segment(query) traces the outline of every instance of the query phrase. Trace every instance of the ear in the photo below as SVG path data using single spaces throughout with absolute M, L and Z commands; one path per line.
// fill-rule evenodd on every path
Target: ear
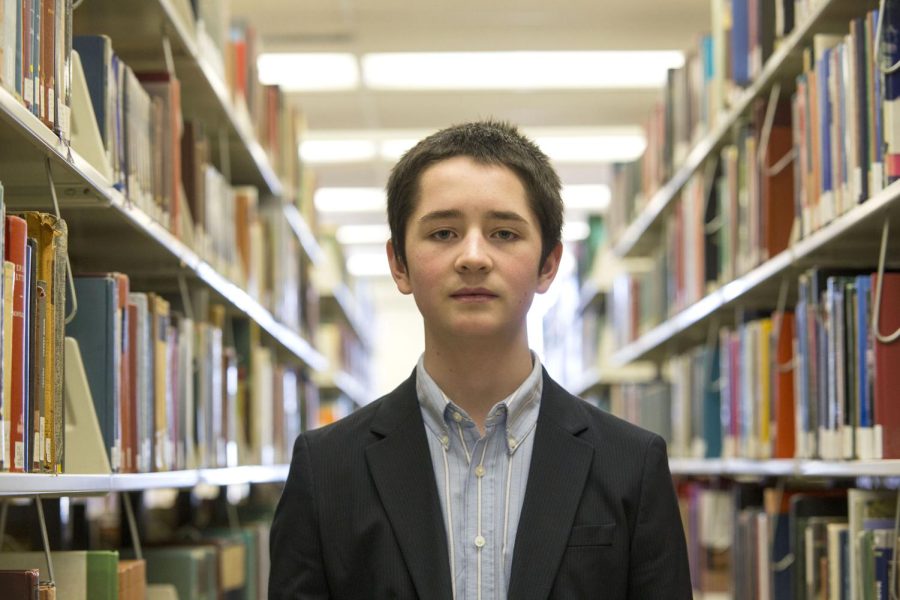
M 406 265 L 400 259 L 395 252 L 392 240 L 386 241 L 386 251 L 392 277 L 399 291 L 403 294 L 411 294 L 412 290 Z
M 555 278 L 559 267 L 563 250 L 563 246 L 560 241 L 548 255 L 540 269 L 536 291 L 538 293 L 545 293 L 549 288 Z

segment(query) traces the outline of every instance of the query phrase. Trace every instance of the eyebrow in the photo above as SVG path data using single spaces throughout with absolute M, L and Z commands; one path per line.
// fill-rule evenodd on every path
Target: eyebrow
M 462 211 L 451 209 L 446 210 L 441 210 L 433 211 L 422 216 L 419 220 L 420 224 L 438 220 L 457 219 L 464 217 Z M 493 220 L 508 221 L 524 223 L 529 221 L 514 211 L 489 211 L 487 215 L 489 219 Z

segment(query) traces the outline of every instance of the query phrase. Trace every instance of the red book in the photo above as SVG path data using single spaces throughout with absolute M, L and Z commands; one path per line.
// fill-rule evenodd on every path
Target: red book
M 780 333 L 776 350 L 776 370 L 773 376 L 774 380 L 774 415 L 775 419 L 773 457 L 777 459 L 789 459 L 795 457 L 795 410 L 794 387 L 794 369 L 782 369 L 777 366 L 790 364 L 793 360 L 793 343 L 795 335 L 795 320 L 793 312 L 784 312 L 781 322 Z
M 874 344 L 875 363 L 874 402 L 875 422 L 882 427 L 882 446 L 884 459 L 900 458 L 900 340 L 889 343 L 884 343 L 875 339 Z M 879 332 L 887 337 L 900 328 L 900 273 L 885 273 L 880 304 L 880 314 L 876 320 Z M 878 277 L 873 273 L 871 287 L 873 297 L 870 303 L 874 311 Z
M 35 568 L 26 570 L 0 570 L 0 589 L 3 589 L 3 598 L 10 600 L 37 600 L 39 597 L 39 570 Z
M 119 321 L 120 350 L 119 365 L 119 410 L 120 420 L 118 426 L 119 449 L 121 453 L 120 458 L 120 466 L 121 472 L 133 472 L 133 466 L 129 459 L 128 446 L 131 441 L 128 437 L 130 433 L 128 423 L 132 412 L 129 400 L 130 380 L 130 354 L 129 349 L 127 303 L 129 291 L 129 280 L 127 275 L 120 273 L 114 273 L 117 284 L 117 317 Z
M 13 216 L 6 216 L 5 255 L 6 259 L 14 264 L 15 270 L 14 284 L 11 297 L 13 302 L 11 371 L 10 426 L 9 450 L 11 461 L 8 469 L 13 472 L 25 472 L 25 458 L 25 381 L 26 372 L 25 341 L 25 264 L 27 232 L 27 225 L 24 219 Z

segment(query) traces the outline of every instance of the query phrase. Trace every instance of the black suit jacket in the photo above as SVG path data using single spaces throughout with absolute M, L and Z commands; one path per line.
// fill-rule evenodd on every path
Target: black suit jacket
M 333 425 L 303 434 L 296 440 L 290 472 L 274 518 L 271 533 L 270 600 L 293 599 L 396 599 L 451 600 L 450 572 L 445 526 L 413 375 L 392 392 Z M 525 496 L 515 542 L 508 596 L 510 600 L 579 599 L 691 599 L 691 588 L 684 535 L 663 439 L 595 408 L 566 392 L 544 372 L 543 391 Z

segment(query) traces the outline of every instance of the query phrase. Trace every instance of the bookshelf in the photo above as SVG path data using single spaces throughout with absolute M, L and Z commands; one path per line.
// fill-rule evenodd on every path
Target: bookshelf
M 747 113 L 754 99 L 768 92 L 774 83 L 787 80 L 800 70 L 799 54 L 801 49 L 810 43 L 816 33 L 837 30 L 845 26 L 849 19 L 859 13 L 859 8 L 844 0 L 822 0 L 814 5 L 807 19 L 796 26 L 791 34 L 787 36 L 766 63 L 761 73 L 734 103 L 730 110 L 719 116 L 718 121 L 694 146 L 684 161 L 665 184 L 649 198 L 644 207 L 630 224 L 618 234 L 614 233 L 613 252 L 620 257 L 646 256 L 650 250 L 659 244 L 663 218 L 681 190 L 691 177 L 715 151 L 721 148 L 737 120 Z
M 874 196 L 803 239 L 796 241 L 787 249 L 744 275 L 729 282 L 640 336 L 637 340 L 618 349 L 612 356 L 612 362 L 621 366 L 639 360 L 660 360 L 667 355 L 685 350 L 706 340 L 707 327 L 725 325 L 734 321 L 734 308 L 739 305 L 744 307 L 765 306 L 772 308 L 784 277 L 795 283 L 798 273 L 813 265 L 820 264 L 851 267 L 874 264 L 877 260 L 881 229 L 886 218 L 890 221 L 895 232 L 900 224 L 900 182 L 895 182 Z M 900 238 L 893 236 L 889 246 L 889 256 L 896 257 L 900 248 Z
M 152 215 L 144 211 L 88 159 L 63 140 L 6 88 L 0 88 L 0 175 L 7 212 L 27 210 L 55 211 L 50 185 L 56 190 L 60 212 L 68 226 L 68 253 L 76 273 L 117 271 L 128 275 L 134 289 L 147 289 L 181 299 L 186 305 L 197 304 L 198 322 L 206 322 L 206 308 L 224 306 L 223 318 L 240 321 L 252 349 L 272 353 L 264 362 L 275 382 L 305 381 L 311 373 L 330 371 L 328 360 L 315 348 L 306 316 L 290 325 L 277 316 L 275 302 L 253 294 L 234 278 L 234 268 L 226 273 Z M 229 186 L 255 186 L 259 191 L 259 205 L 285 224 L 283 229 L 296 240 L 301 270 L 321 260 L 322 251 L 300 209 L 304 192 L 290 167 L 275 167 L 280 151 L 270 132 L 268 151 L 261 143 L 246 103 L 229 88 L 225 61 L 199 23 L 193 20 L 191 4 L 185 0 L 110 2 L 85 2 L 74 12 L 74 33 L 103 33 L 110 36 L 113 50 L 130 68 L 175 73 L 181 85 L 180 115 L 201 124 L 210 134 L 209 162 L 222 172 Z M 225 485 L 284 481 L 288 470 L 282 448 L 275 457 L 263 456 L 258 466 L 102 475 L 0 473 L 0 495 L 83 495 L 166 487 L 187 488 L 200 484 Z M 256 426 L 241 443 L 252 444 L 260 429 Z M 294 435 L 292 428 L 277 426 L 276 436 Z M 232 321 L 228 320 L 222 336 L 235 336 Z M 91 105 L 91 98 L 79 97 L 82 104 Z M 245 390 L 248 398 L 258 392 Z
M 163 70 L 167 68 L 163 39 L 169 39 L 175 71 L 182 85 L 182 110 L 185 117 L 202 120 L 224 134 L 227 144 L 232 182 L 254 186 L 274 196 L 280 196 L 285 191 L 284 185 L 255 134 L 248 114 L 233 104 L 225 81 L 221 59 L 206 49 L 205 32 L 191 20 L 191 8 L 187 0 L 151 0 L 127 3 L 127 11 L 117 0 L 99 0 L 95 2 L 85 2 L 75 11 L 75 34 L 102 32 L 111 37 L 114 49 L 133 68 Z
M 7 193 L 7 205 L 10 210 L 21 208 L 53 211 L 44 165 L 48 159 L 60 202 L 60 209 L 72 232 L 71 257 L 86 269 L 114 266 L 122 271 L 135 274 L 163 273 L 172 278 L 179 272 L 189 275 L 206 286 L 236 311 L 257 322 L 279 346 L 314 370 L 325 369 L 325 360 L 307 340 L 275 319 L 268 311 L 236 284 L 220 274 L 165 228 L 131 203 L 85 160 L 70 148 L 64 146 L 52 132 L 5 90 L 0 89 L 0 119 L 5 125 L 0 129 L 1 151 L 0 181 L 16 195 Z M 109 248 L 115 248 L 124 234 L 128 236 L 127 252 L 116 251 L 114 259 L 109 256 Z M 104 240 L 104 244 L 78 244 L 77 239 Z M 298 214 L 295 220 L 303 221 Z
M 614 284 L 620 343 L 610 360 L 619 369 L 639 361 L 654 361 L 669 380 L 671 394 L 661 399 L 645 392 L 614 411 L 627 418 L 653 401 L 658 413 L 671 414 L 670 469 L 676 481 L 690 550 L 695 593 L 729 590 L 735 598 L 827 596 L 861 598 L 888 582 L 881 572 L 866 569 L 866 560 L 894 547 L 900 462 L 892 444 L 897 436 L 895 373 L 897 345 L 888 335 L 897 327 L 893 286 L 900 263 L 900 182 L 890 170 L 897 151 L 896 76 L 883 69 L 897 60 L 898 2 L 827 0 L 806 2 L 714 0 L 712 34 L 702 36 L 684 68 L 670 73 L 665 104 L 651 117 L 644 170 L 615 170 L 616 186 L 639 191 L 622 198 L 612 252 L 622 258 L 645 258 L 657 263 L 647 271 L 633 270 Z M 871 285 L 880 278 L 887 292 L 877 315 Z M 886 251 L 885 276 L 878 275 L 880 250 Z M 888 225 L 892 234 L 882 247 Z

